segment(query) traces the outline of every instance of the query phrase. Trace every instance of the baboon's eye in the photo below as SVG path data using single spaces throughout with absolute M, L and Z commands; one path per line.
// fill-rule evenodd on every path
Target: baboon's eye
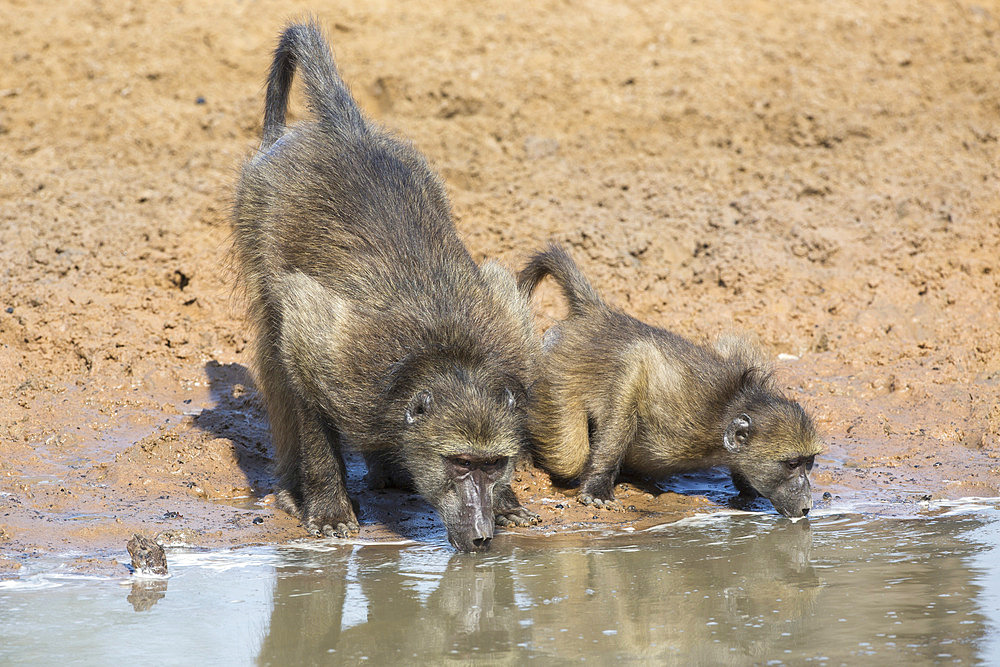
M 815 460 L 815 455 L 806 458 L 805 463 L 807 471 L 811 471 L 814 466 Z
M 788 470 L 794 470 L 800 467 L 803 463 L 803 458 L 797 458 L 785 461 L 784 464 Z
M 449 457 L 448 459 L 450 463 L 458 468 L 465 470 L 471 470 L 474 466 L 473 462 L 469 459 L 460 456 L 458 457 Z
M 506 466 L 508 459 L 507 457 L 497 457 L 497 458 L 488 460 L 481 462 L 480 467 L 489 473 L 500 469 Z

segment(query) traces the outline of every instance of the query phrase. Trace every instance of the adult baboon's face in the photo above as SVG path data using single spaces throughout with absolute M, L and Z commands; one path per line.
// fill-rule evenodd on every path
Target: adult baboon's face
M 437 510 L 447 530 L 449 542 L 457 549 L 463 551 L 483 551 L 489 548 L 494 534 L 495 517 L 494 504 L 497 487 L 510 482 L 516 457 L 523 441 L 523 420 L 514 391 L 506 387 L 486 392 L 472 385 L 457 389 L 447 387 L 421 390 L 411 399 L 405 416 L 407 426 L 403 438 L 412 444 L 406 449 L 411 452 L 404 463 L 414 481 L 416 488 Z

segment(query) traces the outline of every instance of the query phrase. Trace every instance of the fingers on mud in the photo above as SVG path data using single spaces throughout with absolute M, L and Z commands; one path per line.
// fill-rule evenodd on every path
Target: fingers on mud
M 625 508 L 617 500 L 611 499 L 601 499 L 585 493 L 581 493 L 578 497 L 578 499 L 582 504 L 596 507 L 610 511 L 624 512 Z
M 355 536 L 359 533 L 360 529 L 359 525 L 353 521 L 321 524 L 311 520 L 306 526 L 309 533 L 317 537 L 324 537 L 346 538 Z
M 503 514 L 497 514 L 495 517 L 495 523 L 500 526 L 508 526 L 512 525 L 519 526 L 526 526 L 535 525 L 539 523 L 541 519 L 539 515 L 526 509 L 522 508 L 520 510 Z

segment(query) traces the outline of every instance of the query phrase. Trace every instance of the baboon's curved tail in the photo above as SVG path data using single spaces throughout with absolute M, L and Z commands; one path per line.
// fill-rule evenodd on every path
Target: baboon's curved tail
M 545 276 L 550 275 L 556 280 L 568 302 L 571 316 L 577 316 L 585 314 L 596 308 L 604 307 L 604 303 L 596 291 L 582 274 L 572 258 L 562 247 L 553 243 L 547 249 L 535 254 L 518 276 L 518 286 L 529 297 L 537 285 Z
M 261 149 L 266 150 L 284 134 L 286 113 L 293 76 L 298 66 L 306 88 L 309 109 L 321 119 L 330 122 L 336 128 L 363 130 L 364 122 L 362 115 L 336 68 L 329 47 L 321 29 L 314 20 L 304 24 L 295 24 L 288 26 L 281 36 L 268 76 L 265 104 Z

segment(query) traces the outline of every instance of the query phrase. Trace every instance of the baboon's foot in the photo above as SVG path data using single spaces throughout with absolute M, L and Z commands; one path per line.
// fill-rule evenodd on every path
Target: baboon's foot
M 319 537 L 324 536 L 329 537 L 346 538 L 358 535 L 360 528 L 352 505 L 349 500 L 345 503 L 313 501 L 303 513 L 301 518 L 303 525 L 310 534 Z
M 523 507 L 519 506 L 515 508 L 505 508 L 496 512 L 495 517 L 495 524 L 501 526 L 508 526 L 512 525 L 519 526 L 537 525 L 541 519 L 539 515 Z
M 621 503 L 613 498 L 601 498 L 586 492 L 580 492 L 577 499 L 584 505 L 592 506 L 611 511 L 624 512 L 625 510 Z
M 614 477 L 606 474 L 598 474 L 583 481 L 577 497 L 582 504 L 612 511 L 624 512 L 624 507 L 614 499 L 613 487 Z

